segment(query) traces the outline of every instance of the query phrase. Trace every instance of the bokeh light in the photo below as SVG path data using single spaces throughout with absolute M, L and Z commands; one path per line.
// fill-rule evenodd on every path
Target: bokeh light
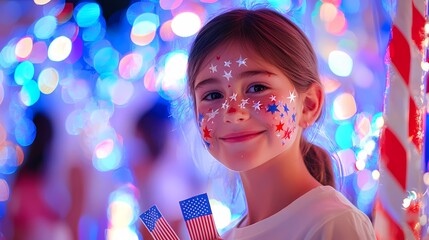
M 340 148 L 345 149 L 351 148 L 353 146 L 352 137 L 354 132 L 353 130 L 353 126 L 349 123 L 344 123 L 340 125 L 339 125 L 336 131 L 335 136 L 336 143 L 338 144 Z
M 58 84 L 59 80 L 59 75 L 56 69 L 54 68 L 46 68 L 41 71 L 38 78 L 38 85 L 40 92 L 41 92 L 45 94 L 49 94 L 53 92 L 56 88 Z
M 97 72 L 101 74 L 103 73 L 107 73 L 115 71 L 117 69 L 119 62 L 119 53 L 114 49 L 110 47 L 106 47 L 101 49 L 95 54 L 94 59 L 94 67 L 97 71 Z
M 50 2 L 52 0 L 34 0 L 34 3 L 37 5 L 44 5 Z
M 325 22 L 330 22 L 334 20 L 336 15 L 337 15 L 338 10 L 336 6 L 333 4 L 328 2 L 324 2 L 320 7 L 320 19 Z
M 134 93 L 134 86 L 131 82 L 123 80 L 124 79 L 118 79 L 118 80 L 110 89 L 110 93 L 112 102 L 117 105 L 123 105 L 127 104 L 133 95 Z
M 29 80 L 23 85 L 20 91 L 19 97 L 23 104 L 27 106 L 31 106 L 33 105 L 39 100 L 40 96 L 40 91 L 38 87 L 38 84 L 33 80 Z
M 23 161 L 24 156 L 22 148 L 8 141 L 1 143 L 0 144 L 0 173 L 5 174 L 13 174 L 22 163 Z
M 221 202 L 215 199 L 209 199 L 210 205 L 212 209 L 213 214 L 216 227 L 220 230 L 221 230 L 228 226 L 231 222 L 232 217 L 230 209 L 225 205 Z
M 159 3 L 161 8 L 165 10 L 172 10 L 177 8 L 181 5 L 183 0 L 160 0 Z
M 96 3 L 83 2 L 78 5 L 75 9 L 75 19 L 77 23 L 80 27 L 88 27 L 96 23 L 101 15 L 101 11 L 100 6 Z
M 345 149 L 337 152 L 338 155 L 340 159 L 342 165 L 343 173 L 344 176 L 348 176 L 356 172 L 356 168 L 355 165 L 356 159 L 354 151 L 351 149 Z
M 5 201 L 7 201 L 9 199 L 9 195 L 10 189 L 8 184 L 5 179 L 0 178 L 0 202 Z
M 17 141 L 21 146 L 28 146 L 32 144 L 35 138 L 36 134 L 36 128 L 34 124 L 31 120 L 24 118 L 22 118 L 16 125 L 14 133 Z
M 122 58 L 119 63 L 119 73 L 122 78 L 127 79 L 134 79 L 140 76 L 143 63 L 143 58 L 140 54 L 136 53 L 130 53 Z
M 338 76 L 345 77 L 349 76 L 353 68 L 353 61 L 351 57 L 346 53 L 345 52 L 336 50 L 337 51 L 333 51 L 329 54 L 328 63 L 330 68 L 332 72 Z
M 22 60 L 26 59 L 31 54 L 33 47 L 33 39 L 30 37 L 25 37 L 18 41 L 18 42 L 16 45 L 15 52 L 17 59 Z
M 357 110 L 355 99 L 353 95 L 349 93 L 342 93 L 334 99 L 333 103 L 333 107 L 334 119 L 341 120 L 345 120 L 350 118 L 356 114 Z
M 34 26 L 34 34 L 37 38 L 42 39 L 47 39 L 53 36 L 57 27 L 57 19 L 53 16 L 44 16 L 38 20 Z
M 114 147 L 114 143 L 112 139 L 106 139 L 99 143 L 95 148 L 95 153 L 97 158 L 105 158 L 109 156 L 112 152 Z
M 158 15 L 150 13 L 144 13 L 137 17 L 134 22 L 131 31 L 131 36 L 130 36 L 133 43 L 140 46 L 144 46 L 150 44 L 154 39 L 156 35 L 156 31 L 159 25 L 159 19 Z
M 34 66 L 31 61 L 24 61 L 17 65 L 17 66 L 14 73 L 14 79 L 17 85 L 23 85 L 25 84 L 33 78 L 34 76 L 35 71 Z
M 49 46 L 48 51 L 48 55 L 49 59 L 55 62 L 63 61 L 64 60 L 68 57 L 72 49 L 72 43 L 70 39 L 64 36 L 61 36 L 54 39 Z
M 160 77 L 160 82 L 161 92 L 162 96 L 169 100 L 174 99 L 182 95 L 184 91 L 185 87 L 185 80 L 187 61 L 188 57 L 186 53 L 182 51 L 170 52 L 166 57 L 165 64 L 165 68 L 162 75 Z
M 31 62 L 35 64 L 39 64 L 44 62 L 47 58 L 48 48 L 45 42 L 43 41 L 38 41 L 40 42 L 35 42 L 33 46 L 33 50 L 31 54 L 28 59 Z
M 174 17 L 171 24 L 172 31 L 177 35 L 181 37 L 188 37 L 193 35 L 197 33 L 201 27 L 201 21 L 199 17 L 199 16 L 194 13 L 190 12 L 183 12 Z

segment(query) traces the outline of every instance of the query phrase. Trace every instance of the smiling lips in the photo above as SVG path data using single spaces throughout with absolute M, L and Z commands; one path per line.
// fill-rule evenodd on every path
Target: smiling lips
M 254 138 L 258 136 L 264 132 L 265 131 L 256 131 L 258 132 L 252 131 L 254 132 L 240 132 L 229 134 L 226 135 L 220 138 L 222 140 L 226 142 L 234 143 L 235 142 L 241 142 L 249 140 Z

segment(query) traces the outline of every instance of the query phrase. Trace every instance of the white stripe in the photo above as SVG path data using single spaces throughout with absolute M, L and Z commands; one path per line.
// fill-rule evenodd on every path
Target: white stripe
M 423 57 L 422 53 L 420 52 L 418 48 L 414 43 L 415 42 L 411 42 L 411 63 L 409 89 L 411 97 L 412 96 L 417 107 L 420 108 L 424 106 L 423 103 L 425 95 L 423 80 L 424 82 L 423 75 L 423 71 L 421 67 L 421 64 Z
M 409 142 L 408 135 L 408 128 L 409 106 L 409 95 L 408 88 L 392 63 L 389 72 L 389 86 L 388 93 L 386 97 L 385 107 L 384 112 L 385 121 L 391 130 L 399 140 L 402 146 L 406 146 L 406 143 Z
M 402 33 L 406 39 L 410 42 L 412 41 L 411 34 L 412 14 L 412 3 L 410 0 L 406 1 L 397 0 L 397 8 L 396 15 L 394 20 L 394 24 Z M 410 47 L 408 46 L 401 46 L 404 47 Z
M 421 192 L 423 185 L 422 179 L 423 181 L 422 173 L 423 171 L 422 166 L 422 162 L 424 162 L 424 160 L 420 154 L 418 152 L 414 144 L 410 141 L 406 146 L 407 152 L 407 190 L 412 190 L 418 192 L 416 193 L 421 193 L 422 191 Z
M 418 10 L 422 16 L 425 16 L 425 1 L 417 0 L 415 0 L 413 1 L 415 6 Z
M 405 196 L 406 196 L 401 187 L 397 182 L 395 178 L 393 177 L 391 172 L 387 168 L 381 160 L 380 165 L 380 178 L 378 191 L 380 201 L 385 209 L 390 215 L 393 220 L 397 222 L 400 222 L 404 220 L 404 211 L 402 208 L 402 202 Z
M 380 180 L 380 185 L 378 189 L 378 193 L 380 201 L 383 206 L 392 219 L 397 222 L 397 225 L 401 227 L 404 233 L 406 239 L 414 239 L 414 234 L 413 236 L 412 229 L 408 225 L 406 221 L 406 215 L 405 211 L 402 207 L 402 200 L 406 197 L 406 193 L 402 191 L 402 188 L 397 183 L 395 179 L 392 175 L 386 168 L 384 165 L 384 162 L 380 161 L 380 171 L 381 175 Z

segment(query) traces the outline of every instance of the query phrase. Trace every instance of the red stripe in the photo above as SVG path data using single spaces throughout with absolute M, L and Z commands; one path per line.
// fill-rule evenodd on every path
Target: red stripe
M 416 104 L 415 103 L 411 97 L 410 96 L 409 105 L 410 110 L 409 113 L 409 137 L 417 149 L 420 156 L 422 154 L 423 136 L 422 130 L 424 117 L 423 111 L 417 108 Z
M 377 240 L 390 240 L 394 239 L 397 240 L 401 240 L 405 239 L 405 236 L 403 231 L 401 228 L 394 220 L 390 215 L 384 208 L 379 200 L 376 200 L 375 205 L 376 215 L 376 221 L 383 221 L 383 223 L 388 225 L 383 225 L 383 230 L 382 228 L 383 233 L 388 233 L 388 237 L 378 231 L 376 232 L 376 236 Z M 377 220 L 378 219 L 383 219 L 381 220 Z
M 210 236 L 210 232 L 208 230 L 209 222 L 207 220 L 207 216 L 203 216 L 201 219 L 201 221 L 203 226 L 202 230 L 203 229 L 204 236 L 205 236 L 208 240 Z
M 158 231 L 160 230 L 155 227 L 155 229 L 151 232 L 152 236 L 155 240 L 159 240 L 163 239 L 161 237 L 161 233 Z
M 409 44 L 404 36 L 395 25 L 392 27 L 392 38 L 389 45 L 389 53 L 391 61 L 398 71 L 401 76 L 404 80 L 408 87 L 410 75 L 411 56 Z
M 195 228 L 193 227 L 194 223 L 190 220 L 186 222 L 186 225 L 188 229 L 189 235 L 190 233 L 190 238 L 193 240 L 198 239 L 198 236 L 196 232 L 195 233 Z
M 412 17 L 413 15 L 411 28 L 412 38 L 413 40 L 415 45 L 419 48 L 420 52 L 423 52 L 424 31 L 425 20 L 423 16 L 418 10 L 414 4 L 414 2 L 413 1 L 412 8 Z
M 213 235 L 217 237 L 215 238 L 219 238 L 220 237 L 217 231 L 214 220 L 213 215 L 211 215 L 210 218 L 211 218 L 210 225 L 211 228 L 210 228 L 212 232 Z
M 384 161 L 387 168 L 391 173 L 403 190 L 405 190 L 406 186 L 407 159 L 406 151 L 404 147 L 403 147 L 401 143 L 392 131 L 387 127 L 385 127 L 380 137 L 380 148 L 381 160 Z
M 197 239 L 215 239 L 219 237 L 219 235 L 215 227 L 214 222 L 212 215 L 207 215 L 201 217 L 189 220 L 186 223 L 187 228 L 189 233 L 192 240 Z
M 160 227 L 161 227 L 163 231 L 162 231 L 165 238 L 169 240 L 178 239 L 178 238 L 171 226 L 170 226 L 164 218 L 163 217 L 160 221 Z
M 155 227 L 152 233 L 154 234 L 152 236 L 157 240 L 171 240 L 178 239 L 178 238 L 174 231 L 168 223 L 162 216 L 156 223 Z

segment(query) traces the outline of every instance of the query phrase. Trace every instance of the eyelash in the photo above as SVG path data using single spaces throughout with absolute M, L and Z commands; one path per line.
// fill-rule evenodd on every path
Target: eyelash
M 202 99 L 207 101 L 211 101 L 222 98 L 224 96 L 221 93 L 217 92 L 211 92 L 205 95 L 204 96 Z M 215 97 L 212 95 L 216 95 L 215 94 L 219 96 Z
M 250 93 L 255 93 L 265 91 L 267 88 L 268 90 L 268 87 L 264 85 L 260 84 L 255 84 L 251 86 L 250 86 L 248 90 L 246 91 Z M 249 91 L 253 88 L 255 89 L 257 87 L 262 88 L 262 90 L 256 91 L 257 90 L 251 91 Z

